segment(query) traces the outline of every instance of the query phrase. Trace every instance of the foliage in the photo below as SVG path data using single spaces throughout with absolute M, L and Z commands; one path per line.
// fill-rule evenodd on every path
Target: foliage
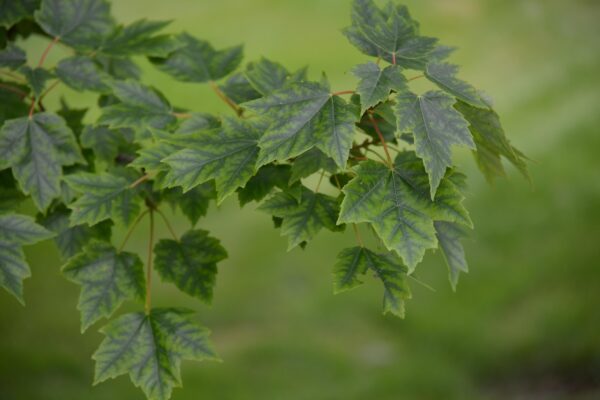
M 82 332 L 101 319 L 110 318 L 125 301 L 145 302 L 144 311 L 116 316 L 101 331 L 106 337 L 93 357 L 96 361 L 96 383 L 127 373 L 150 399 L 169 399 L 173 388 L 181 385 L 180 360 L 218 359 L 208 339 L 208 331 L 197 324 L 191 310 L 154 308 L 151 299 L 153 265 L 164 282 L 173 283 L 180 291 L 210 304 L 219 264 L 228 253 L 207 231 L 195 228 L 213 199 L 218 205 L 236 192 L 241 206 L 256 201 L 259 210 L 271 216 L 288 240 L 288 248 L 306 247 L 322 229 L 341 233 L 349 224 L 356 235 L 357 246 L 342 250 L 333 269 L 335 294 L 359 286 L 368 271 L 383 283 L 383 310 L 404 317 L 405 301 L 411 297 L 408 281 L 427 250 L 441 249 L 447 262 L 452 287 L 468 268 L 461 242 L 473 224 L 463 203 L 464 177 L 452 162 L 452 149 L 458 145 L 472 149 L 477 165 L 489 181 L 504 174 L 503 157 L 527 176 L 526 157 L 509 143 L 488 97 L 457 77 L 458 68 L 445 60 L 452 53 L 436 39 L 421 35 L 419 26 L 405 7 L 391 2 L 380 8 L 371 0 L 354 0 L 351 26 L 343 31 L 353 45 L 375 60 L 352 68 L 358 80 L 356 90 L 332 91 L 325 75 L 316 81 L 309 80 L 306 68 L 293 72 L 266 57 L 241 67 L 243 46 L 219 49 L 186 33 L 175 35 L 162 33 L 169 23 L 140 20 L 121 26 L 113 20 L 107 0 L 18 0 L 2 3 L 0 60 L 2 108 L 0 114 L 0 285 L 24 303 L 22 280 L 30 275 L 22 247 L 53 237 L 65 262 L 63 275 L 81 287 L 80 304 Z M 207 83 L 234 112 L 233 116 L 210 115 L 172 105 L 158 90 L 142 82 L 133 56 L 146 56 L 156 68 L 182 82 Z M 98 94 L 98 119 L 87 118 L 87 109 L 72 109 L 63 100 L 61 110 L 46 111 L 44 98 L 60 83 L 76 90 Z M 150 221 L 147 262 L 125 250 L 129 236 L 145 217 Z M 49 44 L 37 62 L 28 62 L 27 54 L 14 43 L 16 37 L 32 34 L 46 38 Z M 180 209 L 193 227 L 179 238 L 162 211 L 167 204 Z M 58 42 L 70 47 L 74 53 L 48 69 L 45 58 Z M 154 243 L 154 216 L 161 216 L 174 238 Z M 19 213 L 19 204 L 28 198 L 38 212 L 37 221 Z M 113 224 L 128 229 L 124 241 L 116 247 L 111 240 Z M 431 83 L 431 90 L 419 94 L 410 82 L 423 78 Z M 360 233 L 371 232 L 379 251 L 370 250 Z M 313 175 L 319 178 L 315 188 L 306 187 Z

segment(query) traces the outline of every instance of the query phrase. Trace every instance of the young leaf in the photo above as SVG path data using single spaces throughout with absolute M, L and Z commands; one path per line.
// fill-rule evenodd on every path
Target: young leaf
M 245 107 L 262 115 L 270 122 L 270 126 L 260 140 L 259 145 L 261 149 L 258 160 L 258 165 L 262 166 L 276 160 L 285 160 L 295 157 L 316 146 L 332 158 L 340 168 L 345 168 L 354 135 L 354 124 L 357 118 L 353 108 L 338 96 L 332 96 L 327 85 L 313 82 L 294 83 L 265 97 L 244 104 Z
M 422 259 L 426 249 L 435 248 L 437 243 L 432 219 L 430 215 L 430 200 L 422 197 L 413 190 L 411 186 L 404 181 L 400 175 L 383 164 L 370 160 L 361 163 L 355 172 L 359 175 L 343 188 L 345 196 L 341 205 L 341 210 L 338 223 L 354 223 L 369 222 L 388 249 L 396 251 L 412 271 Z
M 363 247 L 355 247 L 342 250 L 338 255 L 336 263 L 334 267 L 334 293 L 339 293 L 350 290 L 362 284 L 360 277 L 370 270 L 374 273 L 376 277 L 382 281 L 384 288 L 384 314 L 389 312 L 402 318 L 404 317 L 404 300 L 410 299 L 411 293 L 407 283 L 407 269 L 403 266 L 393 257 L 388 254 L 377 254 Z
M 436 91 L 431 91 L 419 96 L 409 92 L 397 96 L 396 114 L 399 132 L 410 132 L 414 134 L 416 152 L 419 157 L 423 159 L 425 167 L 430 179 L 430 193 L 433 200 L 437 189 L 448 167 L 452 165 L 451 145 L 462 145 L 472 148 L 476 148 L 468 128 L 467 121 L 453 108 L 454 98 L 442 92 Z
M 336 226 L 336 222 L 339 212 L 339 206 L 337 201 L 333 198 L 319 193 L 315 193 L 308 189 L 303 187 L 300 201 L 290 194 L 283 192 L 274 195 L 263 203 L 259 208 L 259 210 L 283 219 L 281 235 L 288 236 L 288 251 L 300 244 L 311 240 L 322 228 L 326 228 L 332 231 L 340 231 L 343 227 Z
M 140 208 L 135 189 L 130 189 L 131 182 L 124 177 L 106 173 L 95 174 L 91 173 L 79 173 L 65 176 L 65 180 L 70 187 L 77 192 L 83 195 L 68 207 L 73 211 L 70 217 L 71 225 L 73 226 L 86 223 L 92 226 L 107 219 L 114 219 L 126 225 L 130 225 L 139 213 Z
M 163 129 L 174 123 L 176 119 L 168 102 L 154 90 L 137 82 L 131 81 L 117 81 L 112 84 L 113 94 L 119 99 L 121 103 L 102 108 L 102 114 L 97 123 L 99 125 L 107 125 L 111 128 L 122 128 L 127 127 L 131 128 L 144 129 L 150 127 L 158 129 Z
M 22 246 L 34 244 L 49 238 L 53 236 L 52 232 L 37 224 L 30 217 L 16 214 L 5 214 L 0 216 L 0 285 L 17 298 L 20 303 L 24 305 L 23 290 L 23 280 L 31 275 L 29 267 L 26 262 Z
M 69 221 L 70 211 L 63 207 L 61 207 L 40 218 L 39 223 L 56 234 L 54 240 L 64 261 L 81 252 L 85 245 L 93 239 L 109 242 L 111 237 L 111 233 L 112 221 L 105 221 L 92 227 L 85 225 L 79 225 L 71 226 Z
M 118 252 L 110 243 L 93 241 L 80 254 L 72 258 L 62 269 L 63 275 L 72 282 L 81 285 L 81 293 L 79 298 L 78 307 L 81 313 L 81 328 L 83 333 L 91 325 L 103 317 L 110 317 L 120 306 L 126 300 L 134 299 L 142 301 L 145 297 L 145 280 L 142 260 L 134 253 Z
M 181 387 L 180 366 L 182 360 L 219 360 L 208 339 L 209 331 L 196 323 L 191 312 L 183 309 L 153 309 L 148 316 L 142 313 L 132 313 L 123 315 L 106 325 L 101 331 L 106 337 L 92 357 L 96 362 L 94 384 L 128 373 L 133 383 L 141 388 L 149 399 L 166 400 L 170 398 L 173 387 Z
M 391 91 L 402 92 L 407 90 L 407 82 L 400 67 L 393 65 L 389 66 L 382 70 L 377 64 L 371 62 L 356 66 L 351 72 L 360 79 L 356 92 L 360 95 L 361 103 L 361 115 L 370 108 L 375 106 L 382 101 L 387 100 Z
M 110 83 L 113 79 L 97 65 L 91 58 L 84 56 L 73 56 L 60 61 L 56 67 L 56 74 L 65 84 L 74 89 L 80 91 L 84 91 L 88 90 L 101 93 L 106 93 L 111 91 Z
M 157 243 L 154 249 L 156 269 L 164 281 L 173 283 L 182 291 L 208 304 L 212 303 L 213 292 L 217 271 L 217 263 L 227 258 L 227 252 L 220 244 L 219 240 L 209 236 L 209 232 L 202 230 L 192 230 L 184 234 L 179 241 L 163 239 Z
M 256 161 L 259 149 L 257 145 L 262 130 L 248 122 L 240 121 L 232 118 L 224 119 L 223 128 L 216 130 L 209 130 L 200 132 L 191 136 L 184 136 L 182 140 L 187 147 L 162 160 L 171 167 L 167 177 L 168 186 L 182 186 L 185 192 L 202 183 L 215 179 L 217 191 L 217 200 L 219 204 L 239 187 L 243 187 L 254 174 Z M 174 136 L 174 140 L 181 140 Z
M 473 106 L 481 108 L 489 108 L 487 104 L 482 100 L 477 90 L 469 84 L 455 77 L 458 71 L 458 67 L 454 65 L 443 63 L 435 63 L 431 64 L 428 64 L 425 71 L 425 76 L 443 90 L 463 101 Z
M 4 67 L 9 68 L 14 70 L 25 64 L 26 60 L 26 53 L 22 49 L 11 43 L 6 48 L 0 51 L 0 67 Z
M 141 55 L 161 57 L 165 57 L 179 46 L 179 42 L 170 35 L 154 35 L 168 25 L 170 21 L 149 21 L 142 19 L 125 26 L 119 25 L 112 34 L 106 38 L 100 50 L 103 54 L 107 54 L 111 56 L 118 57 Z
M 463 247 L 460 241 L 468 235 L 465 227 L 456 223 L 439 221 L 434 222 L 437 237 L 449 270 L 449 280 L 454 291 L 458 283 L 460 272 L 468 273 L 468 266 Z
M 60 180 L 62 173 L 62 166 L 74 164 L 78 162 L 84 162 L 72 132 L 58 115 L 50 113 L 33 114 L 32 118 L 25 117 L 6 121 L 0 131 L 0 160 L 5 160 L 8 166 L 12 167 L 13 173 L 25 194 L 30 194 L 36 206 L 40 211 L 44 211 L 53 199 L 60 195 Z
M 460 101 L 456 103 L 455 108 L 463 115 L 470 125 L 469 128 L 473 136 L 477 151 L 476 150 L 475 157 L 479 168 L 490 183 L 497 177 L 505 176 L 505 172 L 502 164 L 501 157 L 506 158 L 510 162 L 529 180 L 529 176 L 524 155 L 510 144 L 500 123 L 499 117 L 495 111 L 477 108 Z
M 114 28 L 114 23 L 110 14 L 110 4 L 104 0 L 42 0 L 40 9 L 35 12 L 35 20 L 46 33 L 77 49 L 83 50 L 97 48 L 103 40 Z
M 182 33 L 177 38 L 180 45 L 177 49 L 164 58 L 150 58 L 155 66 L 179 80 L 185 82 L 201 82 L 216 81 L 228 75 L 238 67 L 241 61 L 243 54 L 243 46 L 238 46 L 223 50 L 217 52 L 208 42 L 197 39 L 186 33 Z

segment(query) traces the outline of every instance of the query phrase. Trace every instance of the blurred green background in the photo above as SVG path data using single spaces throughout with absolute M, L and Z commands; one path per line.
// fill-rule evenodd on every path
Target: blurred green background
M 338 250 L 354 243 L 351 232 L 341 235 L 323 233 L 304 251 L 285 252 L 286 242 L 273 227 L 269 218 L 250 207 L 240 211 L 234 197 L 199 223 L 223 241 L 231 257 L 221 265 L 213 307 L 204 306 L 154 279 L 154 305 L 181 305 L 198 309 L 201 322 L 210 328 L 223 363 L 183 363 L 184 389 L 175 389 L 173 399 L 593 399 L 600 398 L 600 25 L 600 2 L 593 0 L 404 0 L 425 32 L 461 49 L 451 59 L 462 66 L 461 76 L 491 94 L 512 142 L 535 161 L 530 165 L 534 189 L 511 168 L 509 178 L 489 187 L 479 175 L 469 154 L 460 154 L 458 165 L 470 175 L 468 205 L 477 228 L 466 247 L 472 273 L 462 276 L 457 293 L 451 292 L 441 254 L 429 254 L 418 270 L 419 278 L 437 290 L 431 291 L 413 283 L 414 299 L 408 303 L 406 320 L 381 316 L 381 289 L 375 281 L 347 294 L 332 296 L 330 272 Z M 26 308 L 0 290 L 0 398 L 4 400 L 41 399 L 143 399 L 126 377 L 92 387 L 93 365 L 90 357 L 102 338 L 95 327 L 82 336 L 79 332 L 78 288 L 60 277 L 58 254 L 50 243 L 27 248 L 34 278 L 25 281 Z M 335 91 L 353 88 L 356 82 L 349 72 L 355 63 L 367 61 L 339 33 L 349 22 L 350 0 L 130 0 L 113 2 L 114 15 L 124 23 L 140 18 L 173 20 L 170 31 L 186 30 L 221 47 L 246 42 L 246 61 L 263 55 L 294 68 L 309 64 L 313 78 L 326 70 Z M 144 63 L 144 81 L 163 90 L 172 103 L 195 111 L 228 112 L 205 86 L 177 83 Z M 143 225 L 128 247 L 143 254 L 146 238 Z M 28 45 L 29 54 L 36 60 L 45 43 L 40 40 Z M 76 106 L 92 102 L 88 97 L 65 92 Z M 180 233 L 188 227 L 179 214 L 173 218 Z M 61 55 L 61 49 L 50 58 L 48 66 Z M 116 232 L 114 241 L 120 241 L 124 232 Z M 57 103 L 59 90 L 50 96 Z

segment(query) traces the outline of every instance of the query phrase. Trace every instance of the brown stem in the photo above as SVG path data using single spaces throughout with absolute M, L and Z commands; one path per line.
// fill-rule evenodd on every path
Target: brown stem
M 354 94 L 356 92 L 353 90 L 344 90 L 346 91 L 341 91 L 332 93 L 332 96 L 337 96 L 350 94 Z
M 407 81 L 411 81 L 425 77 L 425 75 L 419 75 L 408 79 Z
M 231 108 L 235 111 L 238 117 L 241 117 L 243 113 L 243 110 L 232 100 L 224 93 L 223 92 L 214 81 L 210 81 L 210 85 L 213 90 L 221 100 L 222 100 Z
M 192 114 L 188 113 L 180 113 L 174 112 L 171 114 L 177 118 L 182 119 L 188 119 L 192 117 Z
M 39 96 L 38 103 L 42 103 L 40 102 L 56 87 L 61 83 L 59 82 L 61 81 L 57 80 L 51 85 Z
M 385 154 L 386 154 L 388 164 L 391 169 L 393 165 L 393 162 L 388 149 L 387 144 L 381 132 L 377 123 L 373 117 L 371 113 L 369 113 L 369 118 L 372 123 L 377 134 L 383 146 Z
M 353 229 L 355 234 L 356 239 L 360 247 L 364 247 L 364 243 L 361 236 L 358 228 L 356 224 L 352 224 Z
M 48 45 L 42 54 L 38 63 L 38 68 L 42 67 L 50 51 L 53 47 L 60 39 L 59 37 L 55 37 Z M 37 97 L 33 96 L 29 110 L 28 116 L 31 120 L 35 107 L 36 102 L 36 98 Z
M 151 296 L 152 274 L 153 251 L 154 233 L 154 222 L 153 211 L 154 211 L 151 207 L 149 210 L 150 223 L 150 227 L 148 247 L 147 270 L 146 281 L 146 294 L 145 309 L 146 315 L 149 315 L 151 310 Z
M 325 174 L 325 171 L 322 171 L 318 182 L 315 191 L 315 193 L 318 193 L 322 182 Z
M 7 90 L 19 95 L 23 98 L 26 98 L 28 95 L 28 93 L 18 88 L 8 84 L 0 83 L 0 88 Z
M 135 181 L 131 184 L 130 183 L 129 189 L 133 189 L 138 186 L 142 183 L 150 179 L 151 179 L 151 174 L 147 173 Z
M 0 71 L 0 74 L 4 75 L 13 79 L 20 82 L 26 82 L 24 78 L 16 74 L 6 71 Z
M 396 65 L 396 53 L 394 53 L 396 52 L 392 53 L 392 64 L 395 65 Z

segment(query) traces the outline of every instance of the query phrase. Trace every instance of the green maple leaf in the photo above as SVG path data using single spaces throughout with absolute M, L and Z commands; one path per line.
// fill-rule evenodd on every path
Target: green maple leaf
M 335 172 L 337 169 L 337 165 L 332 159 L 316 148 L 314 148 L 298 156 L 294 161 L 291 168 L 291 175 L 289 179 L 290 184 L 292 184 L 321 170 L 331 173 Z
M 174 188 L 163 191 L 163 198 L 173 206 L 177 205 L 193 226 L 195 226 L 201 217 L 205 216 L 208 210 L 209 204 L 211 200 L 216 199 L 216 191 L 214 181 L 210 181 L 203 184 L 199 185 L 184 193 L 181 188 Z
M 112 79 L 109 74 L 103 71 L 91 58 L 84 56 L 73 56 L 60 61 L 56 67 L 56 76 L 68 86 L 79 91 L 84 91 L 88 90 L 101 93 L 109 93 L 111 90 L 110 83 Z
M 416 95 L 410 92 L 401 94 L 396 97 L 397 104 L 395 109 L 399 132 L 413 132 L 415 142 L 416 154 L 423 159 L 426 170 L 430 178 L 431 197 L 434 198 L 437 189 L 447 170 L 452 164 L 451 146 L 456 145 L 461 145 L 471 148 L 475 148 L 472 136 L 469 131 L 467 121 L 453 107 L 455 102 L 454 98 L 440 91 L 431 91 L 421 95 Z
M 128 129 L 111 129 L 105 126 L 98 126 L 86 125 L 82 132 L 80 139 L 82 147 L 92 150 L 97 159 L 106 162 L 113 162 L 121 150 L 128 149 L 133 141 L 133 132 Z
M 345 168 L 355 131 L 354 124 L 357 118 L 353 107 L 349 105 L 339 96 L 332 96 L 327 83 L 305 82 L 291 84 L 264 97 L 244 104 L 245 107 L 262 115 L 270 122 L 270 126 L 261 138 L 259 144 L 261 149 L 258 160 L 258 165 L 262 166 L 276 160 L 285 160 L 295 157 L 316 146 L 332 158 L 340 168 Z
M 374 161 L 365 161 L 360 164 L 356 171 L 358 176 L 343 188 L 345 196 L 342 203 L 338 223 L 356 223 L 367 222 L 371 224 L 388 249 L 396 251 L 412 271 L 422 259 L 426 249 L 435 248 L 437 243 L 432 219 L 430 215 L 431 201 L 418 194 L 401 176 L 384 165 Z
M 466 227 L 456 223 L 440 221 L 435 222 L 436 235 L 445 260 L 449 270 L 449 280 L 454 291 L 458 283 L 460 272 L 468 273 L 468 266 L 461 240 L 468 235 Z
M 250 85 L 261 95 L 267 95 L 283 87 L 287 84 L 306 80 L 306 69 L 301 69 L 292 74 L 285 67 L 278 63 L 262 57 L 259 61 L 249 63 L 246 68 L 244 74 Z
M 68 206 L 72 211 L 70 218 L 72 226 L 86 223 L 92 226 L 107 219 L 114 219 L 128 226 L 136 218 L 140 210 L 139 201 L 136 190 L 130 188 L 130 184 L 134 181 L 121 176 L 108 173 L 92 173 L 82 172 L 65 176 L 65 180 L 72 189 L 82 195 L 74 202 Z
M 166 56 L 174 50 L 181 44 L 170 35 L 166 34 L 155 35 L 161 30 L 171 23 L 168 21 L 150 21 L 142 19 L 125 26 L 123 25 L 118 26 L 112 34 L 105 39 L 100 50 L 104 54 L 116 57 L 139 55 L 162 57 Z
M 529 176 L 525 156 L 518 150 L 512 146 L 506 136 L 501 124 L 499 117 L 496 112 L 490 109 L 480 109 L 460 101 L 454 106 L 465 118 L 469 124 L 469 128 L 473 136 L 476 147 L 475 157 L 479 168 L 490 183 L 497 177 L 501 177 L 505 176 L 505 172 L 502 162 L 502 156 L 510 162 L 529 180 Z
M 427 63 L 431 52 L 436 48 L 437 39 L 419 35 L 419 24 L 412 19 L 405 6 L 397 6 L 390 2 L 384 9 L 378 8 L 373 0 L 354 0 L 352 14 L 352 25 L 344 31 L 349 40 L 361 51 L 371 56 L 384 58 L 387 62 L 393 62 L 405 68 L 423 69 Z
M 171 107 L 167 100 L 155 90 L 140 83 L 135 81 L 116 81 L 112 85 L 113 94 L 119 99 L 119 103 L 102 108 L 102 114 L 97 123 L 99 125 L 106 125 L 112 128 L 123 128 L 127 127 L 137 129 L 145 129 L 149 127 L 159 129 L 163 129 L 175 123 L 176 119 L 174 115 Z
M 356 92 L 360 95 L 361 105 L 361 114 L 364 114 L 366 110 L 375 106 L 382 101 L 387 100 L 391 91 L 401 92 L 407 90 L 407 82 L 400 67 L 392 65 L 382 70 L 377 64 L 371 62 L 356 66 L 351 72 L 360 79 Z
M 478 91 L 471 85 L 455 77 L 458 71 L 458 67 L 452 64 L 440 63 L 429 63 L 425 70 L 425 76 L 443 90 L 461 100 L 476 107 L 483 108 L 489 108 L 485 101 L 481 97 Z
M 164 239 L 158 242 L 154 248 L 155 258 L 155 266 L 163 281 L 174 283 L 181 291 L 199 299 L 208 304 L 212 303 L 213 289 L 215 284 L 217 271 L 217 263 L 227 258 L 227 252 L 221 245 L 219 240 L 209 236 L 209 232 L 202 230 L 192 230 L 184 234 L 179 241 Z
M 83 252 L 70 259 L 68 263 L 62 268 L 63 275 L 72 282 L 81 285 L 81 293 L 79 298 L 78 307 L 81 313 L 81 328 L 83 332 L 95 322 L 104 317 L 110 317 L 120 306 L 126 300 L 136 300 L 143 301 L 145 297 L 145 281 L 143 263 L 136 254 L 124 252 L 118 252 L 111 244 L 104 242 L 92 241 L 85 248 Z
M 25 64 L 26 60 L 26 54 L 23 50 L 12 43 L 9 43 L 7 47 L 0 51 L 0 67 L 4 67 L 12 69 L 16 69 Z
M 25 256 L 21 246 L 34 244 L 52 237 L 52 233 L 34 222 L 32 218 L 27 216 L 15 214 L 4 214 L 0 216 L 0 285 L 17 298 L 20 303 L 24 305 L 23 290 L 23 280 L 31 275 L 29 267 L 25 260 Z
M 336 222 L 339 212 L 339 206 L 336 199 L 319 193 L 315 193 L 303 186 L 300 202 L 291 194 L 283 192 L 277 193 L 263 203 L 258 209 L 284 220 L 281 227 L 281 236 L 288 236 L 288 251 L 304 242 L 309 242 L 323 227 L 332 231 L 340 231 L 344 226 L 337 226 Z
M 94 382 L 98 383 L 128 373 L 133 383 L 141 388 L 149 399 L 158 400 L 166 400 L 170 398 L 173 387 L 181 386 L 180 367 L 182 359 L 199 361 L 206 360 L 219 360 L 208 339 L 209 331 L 198 325 L 190 311 L 182 309 L 154 309 L 147 315 L 140 313 L 132 313 L 121 316 L 104 327 L 101 331 L 106 337 L 93 355 L 96 365 Z
M 177 136 L 172 139 L 183 144 L 187 147 L 171 155 L 163 160 L 170 168 L 167 178 L 168 186 L 183 186 L 184 192 L 202 183 L 214 179 L 216 183 L 217 195 L 217 200 L 219 204 L 239 187 L 243 187 L 250 178 L 254 175 L 256 162 L 259 150 L 257 144 L 261 134 L 261 128 L 247 122 L 227 117 L 224 121 L 221 129 L 206 130 L 192 135 Z
M 218 80 L 228 75 L 238 67 L 241 61 L 243 54 L 243 46 L 238 46 L 223 50 L 217 51 L 207 42 L 197 39 L 186 33 L 182 33 L 176 38 L 180 45 L 177 49 L 164 58 L 153 57 L 151 60 L 155 66 L 179 80 L 186 82 L 197 82 L 199 83 Z
M 112 221 L 105 221 L 92 227 L 85 225 L 79 225 L 71 226 L 69 219 L 70 211 L 62 206 L 50 212 L 45 216 L 39 218 L 39 223 L 55 234 L 54 240 L 64 261 L 81 252 L 85 245 L 93 239 L 102 240 L 107 242 L 110 241 L 111 235 Z
M 35 97 L 39 97 L 45 89 L 46 83 L 49 79 L 53 78 L 54 74 L 47 70 L 43 68 L 38 67 L 34 68 L 27 66 L 22 66 L 19 70 L 25 78 Z
M 269 194 L 276 187 L 282 190 L 288 190 L 291 174 L 291 167 L 288 165 L 279 165 L 269 164 L 260 168 L 256 174 L 249 180 L 243 188 L 238 189 L 238 197 L 241 207 L 253 201 L 259 202 Z
M 15 177 L 19 183 L 22 190 L 25 194 L 30 194 L 36 206 L 40 211 L 44 211 L 53 199 L 60 195 L 60 181 L 62 174 L 62 166 L 71 165 L 84 162 L 72 132 L 58 115 L 50 113 L 34 114 L 31 118 L 25 117 L 6 121 L 0 131 L 0 160 L 4 160 L 4 164 L 0 161 L 1 166 L 11 166 Z
M 221 122 L 220 118 L 219 118 L 207 113 L 191 113 L 191 116 L 183 121 L 175 133 L 180 134 L 185 134 L 194 133 L 202 130 L 209 129 L 213 129 L 221 127 Z
M 139 80 L 141 76 L 141 69 L 136 63 L 129 58 L 121 57 L 112 57 L 101 54 L 97 54 L 95 58 L 103 67 L 104 70 L 115 79 L 122 80 Z
M 111 33 L 114 28 L 114 23 L 110 14 L 110 4 L 104 0 L 42 0 L 40 9 L 35 12 L 35 20 L 46 33 L 77 49 L 90 49 L 98 47 L 106 36 Z
M 233 74 L 223 83 L 219 87 L 222 92 L 230 99 L 237 104 L 244 103 L 262 97 L 262 96 L 250 83 L 242 71 L 237 73 Z
M 2 0 L 0 3 L 0 26 L 8 29 L 9 28 L 21 20 L 32 15 L 34 11 L 39 5 L 39 0 Z
M 24 97 L 22 93 L 8 90 L 0 90 L 0 104 L 3 104 L 0 108 L 0 129 L 5 120 L 17 118 L 27 114 L 30 106 L 24 101 Z M 30 90 L 28 86 L 22 85 L 17 85 L 10 83 L 20 90 L 26 95 L 28 94 Z M 0 156 L 0 169 L 3 169 L 8 164 L 6 159 Z M 6 82 L 0 80 L 0 84 L 6 84 Z
M 384 287 L 384 292 L 383 309 L 385 314 L 389 312 L 400 317 L 404 317 L 404 301 L 411 298 L 411 293 L 407 281 L 407 268 L 402 265 L 396 258 L 388 254 L 377 254 L 363 247 L 354 247 L 344 249 L 338 254 L 337 261 L 334 267 L 334 293 L 339 293 L 350 290 L 362 284 L 361 277 L 369 271 L 373 272 L 376 278 L 380 279 Z

